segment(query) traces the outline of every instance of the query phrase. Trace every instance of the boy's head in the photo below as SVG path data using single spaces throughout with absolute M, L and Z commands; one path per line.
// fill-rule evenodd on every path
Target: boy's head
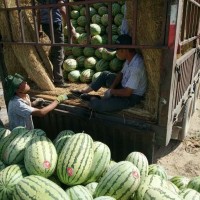
M 25 83 L 24 77 L 19 74 L 15 73 L 15 75 L 8 75 L 5 79 L 5 87 L 8 100 L 10 100 L 15 94 L 17 90 L 24 81 Z

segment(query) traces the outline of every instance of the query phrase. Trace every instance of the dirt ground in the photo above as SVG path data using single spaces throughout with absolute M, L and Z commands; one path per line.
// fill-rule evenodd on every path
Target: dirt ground
M 191 178 L 191 177 L 200 176 L 200 98 L 198 102 L 197 108 L 192 118 L 191 123 L 190 129 L 187 137 L 183 142 L 179 142 L 174 140 L 172 140 L 168 146 L 160 149 L 158 153 L 156 153 L 155 163 L 158 163 L 162 165 L 166 170 L 169 176 L 181 175 L 184 176 Z M 1 109 L 0 114 L 0 118 L 3 122 L 6 128 L 8 124 L 8 120 L 6 108 L 3 96 L 3 92 L 1 82 L 0 83 L 0 103 Z

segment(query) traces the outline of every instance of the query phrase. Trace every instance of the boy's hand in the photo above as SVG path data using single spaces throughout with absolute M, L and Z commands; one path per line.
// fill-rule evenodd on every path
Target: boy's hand
M 56 100 L 59 102 L 57 103 L 62 103 L 64 101 L 68 99 L 67 95 L 65 94 L 61 95 L 59 95 Z

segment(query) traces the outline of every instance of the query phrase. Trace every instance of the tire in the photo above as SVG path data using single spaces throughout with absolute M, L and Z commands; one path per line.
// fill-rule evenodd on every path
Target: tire
M 184 110 L 183 115 L 182 126 L 182 130 L 179 135 L 178 140 L 182 141 L 187 136 L 190 125 L 191 118 L 193 113 L 192 114 L 193 110 L 194 98 L 194 94 L 192 94 L 188 99 L 183 109 L 184 109 L 183 112 Z

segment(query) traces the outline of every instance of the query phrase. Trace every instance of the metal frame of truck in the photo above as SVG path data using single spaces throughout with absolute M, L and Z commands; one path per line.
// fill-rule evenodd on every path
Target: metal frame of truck
M 123 160 L 131 151 L 141 151 L 147 156 L 150 162 L 153 161 L 155 145 L 159 145 L 164 146 L 168 144 L 171 138 L 182 140 L 186 135 L 188 130 L 190 119 L 195 110 L 196 102 L 199 95 L 200 79 L 200 11 L 200 0 L 165 0 L 166 12 L 162 35 L 162 41 L 157 45 L 137 45 L 135 40 L 136 34 L 133 30 L 133 45 L 124 47 L 137 48 L 154 48 L 163 49 L 163 55 L 161 76 L 165 77 L 161 81 L 160 87 L 158 117 L 156 122 L 152 122 L 141 118 L 134 117 L 130 119 L 120 116 L 115 113 L 111 114 L 93 113 L 87 109 L 63 104 L 42 119 L 34 116 L 34 121 L 35 127 L 45 130 L 50 138 L 54 138 L 62 130 L 67 129 L 71 129 L 76 132 L 80 132 L 84 131 L 92 136 L 94 140 L 99 140 L 106 143 L 111 149 L 113 160 Z M 0 43 L 24 45 L 22 44 L 42 45 L 39 41 L 38 33 L 35 33 L 38 41 L 32 43 L 24 41 L 23 32 L 23 22 L 22 25 L 22 41 L 17 43 L 12 41 L 2 41 Z M 3 61 L 3 53 L 2 46 L 0 51 L 1 65 L 1 76 L 2 80 L 7 75 L 5 65 Z M 82 2 L 64 3 L 69 10 L 69 4 L 74 5 L 85 4 L 87 12 L 86 16 L 89 20 L 89 5 L 91 1 Z M 179 57 L 177 53 L 185 44 L 191 44 L 191 49 Z M 109 13 L 112 13 L 111 4 L 115 0 L 93 0 L 92 3 L 107 2 Z M 111 26 L 109 26 L 109 35 L 108 45 L 101 45 L 104 47 L 112 47 L 111 42 Z M 19 0 L 17 0 L 18 4 L 16 8 L 9 9 L 9 8 L 0 9 L 8 12 L 13 9 L 18 10 L 23 10 L 24 8 L 19 6 Z M 133 2 L 136 18 L 137 16 L 137 0 L 134 0 Z M 28 8 L 40 9 L 40 6 L 35 5 L 35 1 L 33 0 L 33 5 Z M 135 19 L 132 26 L 137 26 Z M 53 42 L 49 45 L 59 45 Z M 109 25 L 112 23 L 109 17 Z M 35 18 L 34 26 L 37 26 Z M 69 46 L 75 45 L 69 42 Z M 76 45 L 79 46 L 88 46 L 86 45 Z M 96 47 L 94 44 L 89 46 Z

